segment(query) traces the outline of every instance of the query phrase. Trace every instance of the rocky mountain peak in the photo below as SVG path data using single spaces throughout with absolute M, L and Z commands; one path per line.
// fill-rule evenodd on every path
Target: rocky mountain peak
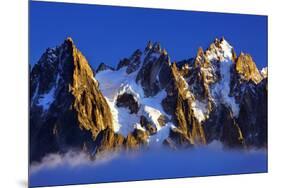
M 201 47 L 199 48 L 198 49 L 197 54 L 195 59 L 195 63 L 194 61 L 196 67 L 201 66 L 206 60 L 206 59 L 203 48 Z
M 252 55 L 246 54 L 245 54 L 242 52 L 237 59 L 235 66 L 235 68 L 237 72 L 243 80 L 249 81 L 250 80 L 257 84 L 258 83 L 262 80 L 262 77 L 259 71 L 256 66 L 256 65 L 251 56 Z
M 30 79 L 30 97 L 31 105 L 30 112 L 31 132 L 30 136 L 33 143 L 31 150 L 31 160 L 38 160 L 46 153 L 62 151 L 69 147 L 78 148 L 82 148 L 86 145 L 93 150 L 93 142 L 101 130 L 108 128 L 112 128 L 112 116 L 108 105 L 104 97 L 99 90 L 98 83 L 94 78 L 94 74 L 88 62 L 81 52 L 76 47 L 72 39 L 67 37 L 63 44 L 52 50 L 48 50 L 42 56 L 39 61 L 34 67 L 31 72 Z M 37 142 L 37 140 L 44 140 L 48 141 L 48 146 L 41 142 Z M 49 62 L 50 51 L 54 53 L 51 55 L 53 59 L 52 63 Z
M 205 54 L 209 61 L 219 61 L 221 62 L 226 61 L 230 61 L 234 62 L 234 58 L 235 54 L 233 48 L 228 42 L 225 38 L 221 37 L 223 38 L 219 39 L 216 38 L 212 44 L 211 42 L 211 44 L 207 50 L 206 50 Z
M 152 51 L 155 52 L 161 53 L 161 46 L 159 42 L 155 42 L 154 44 L 153 42 Z
M 146 52 L 152 49 L 153 45 L 151 40 L 150 39 L 147 43 L 147 44 L 145 48 L 145 52 Z
M 136 78 L 136 82 L 141 84 L 144 89 L 144 92 L 146 96 L 151 96 L 156 95 L 159 91 L 165 87 L 168 81 L 170 72 L 170 58 L 167 51 L 166 50 L 161 48 L 160 43 L 156 42 L 155 42 L 150 49 L 146 48 L 147 49 L 148 49 L 141 59 L 143 59 L 142 64 Z M 153 42 L 148 42 L 150 47 L 151 43 Z
M 71 44 L 74 44 L 73 39 L 71 37 L 67 37 L 65 41 Z
M 98 67 L 96 71 L 96 73 L 101 72 L 99 71 L 110 70 L 114 70 L 114 68 L 102 62 Z

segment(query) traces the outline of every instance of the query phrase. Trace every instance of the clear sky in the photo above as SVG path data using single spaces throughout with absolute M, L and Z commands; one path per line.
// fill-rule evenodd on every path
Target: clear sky
M 121 58 L 128 57 L 138 48 L 143 49 L 148 40 L 156 41 L 160 42 L 162 47 L 166 48 L 170 56 L 172 61 L 185 59 L 196 56 L 197 48 L 201 46 L 205 49 L 217 37 L 224 36 L 235 49 L 237 55 L 242 51 L 251 54 L 258 67 L 261 68 L 267 65 L 267 16 L 261 16 L 199 12 L 154 9 L 134 8 L 90 5 L 38 2 L 30 2 L 30 11 L 29 18 L 30 62 L 32 65 L 38 61 L 40 57 L 47 47 L 54 47 L 61 44 L 68 35 L 73 38 L 75 44 L 86 57 L 93 67 L 96 68 L 100 62 L 104 62 L 115 67 Z

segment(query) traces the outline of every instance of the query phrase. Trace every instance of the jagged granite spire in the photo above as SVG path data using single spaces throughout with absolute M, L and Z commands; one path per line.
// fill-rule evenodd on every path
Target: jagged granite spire
M 32 70 L 30 78 L 30 100 L 31 104 L 30 113 L 30 141 L 31 145 L 30 152 L 30 161 L 38 160 L 47 153 L 58 152 L 62 152 L 69 148 L 78 148 L 76 149 L 88 148 L 90 153 L 94 148 L 94 141 L 99 132 L 107 128 L 112 129 L 112 116 L 108 104 L 98 88 L 98 82 L 95 80 L 93 72 L 86 59 L 80 51 L 76 47 L 71 38 L 67 38 L 62 45 L 56 48 L 48 49 L 42 56 L 39 61 Z

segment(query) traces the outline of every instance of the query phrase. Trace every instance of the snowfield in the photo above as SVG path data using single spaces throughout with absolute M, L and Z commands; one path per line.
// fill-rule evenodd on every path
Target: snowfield
M 157 130 L 157 133 L 154 135 L 149 137 L 147 141 L 151 144 L 161 144 L 169 135 L 171 124 L 172 123 L 168 123 L 164 126 L 162 128 L 159 124 L 158 119 L 161 115 L 165 115 L 170 119 L 171 117 L 165 113 L 162 107 L 161 102 L 166 96 L 165 90 L 160 91 L 156 96 L 152 97 L 145 97 L 142 87 L 135 82 L 138 70 L 130 74 L 126 74 L 126 66 L 116 71 L 108 70 L 102 71 L 96 74 L 96 78 L 99 83 L 100 90 L 105 97 L 110 107 L 111 111 L 113 115 L 113 127 L 115 132 L 126 136 L 130 133 L 136 128 L 145 131 L 145 128 L 141 127 L 140 122 L 140 118 L 143 114 L 147 119 L 153 123 Z M 135 100 L 138 102 L 140 108 L 137 114 L 131 114 L 128 108 L 116 107 L 116 101 L 118 96 L 123 94 L 126 93 L 133 95 Z

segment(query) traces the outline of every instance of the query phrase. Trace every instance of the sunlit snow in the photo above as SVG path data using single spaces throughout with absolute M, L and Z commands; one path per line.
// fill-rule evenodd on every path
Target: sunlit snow
M 110 107 L 113 117 L 113 125 L 114 131 L 126 136 L 136 128 L 141 130 L 145 130 L 140 124 L 140 118 L 143 114 L 149 121 L 151 121 L 156 128 L 158 132 L 150 139 L 152 143 L 157 142 L 153 140 L 159 140 L 161 141 L 165 138 L 167 138 L 170 130 L 170 125 L 161 127 L 159 124 L 158 119 L 161 115 L 165 115 L 166 117 L 170 119 L 170 115 L 166 114 L 163 109 L 161 104 L 162 100 L 166 97 L 166 91 L 164 90 L 161 91 L 156 95 L 152 97 L 145 97 L 142 86 L 136 83 L 136 78 L 138 70 L 130 74 L 126 74 L 126 67 L 116 71 L 108 70 L 99 72 L 96 76 L 101 91 L 105 97 Z M 118 96 L 125 93 L 127 93 L 132 95 L 139 105 L 140 108 L 137 114 L 130 114 L 130 111 L 126 108 L 118 108 L 116 105 L 116 100 Z M 156 58 L 153 54 L 153 58 Z

